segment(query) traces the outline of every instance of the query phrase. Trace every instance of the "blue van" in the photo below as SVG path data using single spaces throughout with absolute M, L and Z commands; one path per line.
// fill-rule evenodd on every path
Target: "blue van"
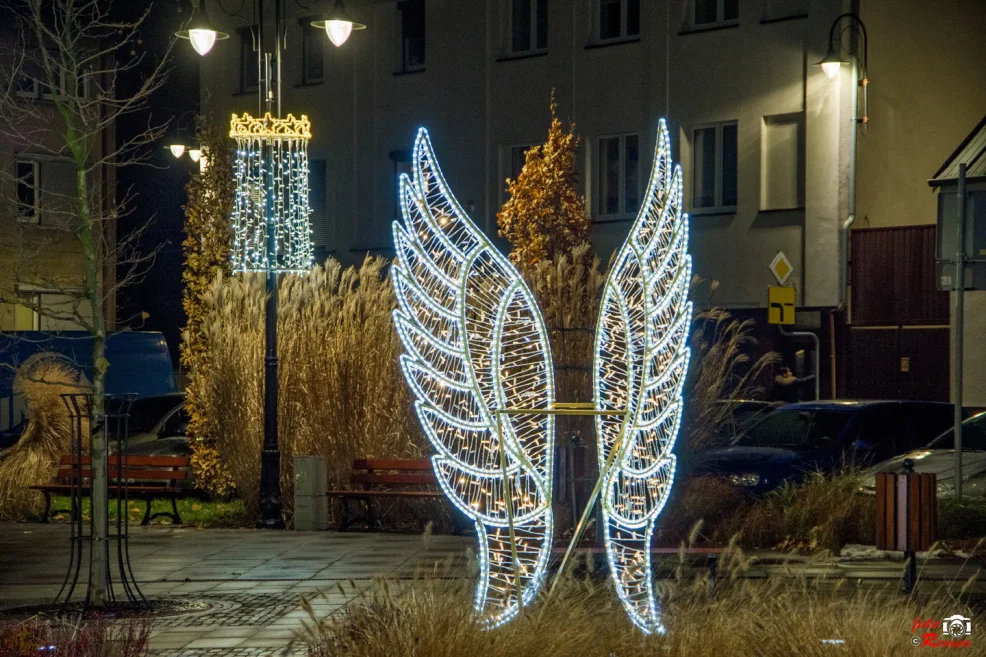
M 119 394 L 134 393 L 140 398 L 176 393 L 176 379 L 169 350 L 164 336 L 159 332 L 124 331 L 110 334 L 107 339 L 105 356 L 109 364 L 106 377 L 106 394 Z M 56 353 L 81 370 L 88 380 L 92 380 L 92 337 L 84 331 L 43 332 L 39 331 L 20 331 L 0 334 L 0 430 L 5 430 L 20 423 L 23 418 L 23 403 L 13 395 L 12 386 L 16 368 L 32 357 L 42 353 Z

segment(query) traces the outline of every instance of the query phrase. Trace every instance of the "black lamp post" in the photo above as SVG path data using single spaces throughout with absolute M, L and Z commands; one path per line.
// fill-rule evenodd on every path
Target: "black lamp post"
M 868 103 L 867 90 L 869 82 L 868 77 L 868 37 L 864 22 L 855 13 L 843 13 L 834 20 L 830 29 L 828 47 L 825 57 L 815 64 L 821 66 L 826 75 L 831 79 L 838 74 L 844 61 L 842 52 L 848 52 L 858 64 L 857 84 L 862 88 L 863 102 L 862 116 L 856 117 L 856 123 L 861 124 L 865 127 L 868 123 Z M 855 37 L 861 37 L 862 44 L 862 59 L 859 63 L 859 47 L 854 44 L 853 48 L 849 51 L 845 51 L 842 47 L 842 36 L 848 31 Z
M 265 198 L 266 250 L 265 355 L 264 364 L 264 434 L 261 458 L 260 487 L 260 517 L 257 527 L 268 529 L 285 529 L 282 513 L 282 495 L 280 485 L 280 453 L 278 439 L 278 391 L 277 313 L 278 295 L 276 258 L 277 246 L 272 152 L 271 148 L 264 148 L 267 193 Z M 276 102 L 276 116 L 281 117 L 281 53 L 285 40 L 285 8 L 283 0 L 274 0 L 275 34 L 273 52 L 265 52 L 264 31 L 264 0 L 255 0 L 256 46 L 259 70 L 258 101 L 269 113 Z M 200 55 L 204 55 L 210 51 L 216 40 L 228 38 L 228 34 L 216 30 L 207 19 L 204 0 L 199 0 L 188 23 L 176 36 L 189 40 Z M 352 31 L 366 29 L 365 25 L 352 21 L 345 10 L 342 0 L 336 0 L 335 7 L 323 18 L 311 23 L 324 28 L 331 41 L 338 47 L 345 43 Z M 223 7 L 222 0 L 217 1 L 219 8 L 229 16 L 244 20 L 253 28 L 250 19 L 237 13 L 229 12 Z M 300 9 L 312 8 L 298 2 Z M 272 88 L 271 79 L 276 79 L 276 88 Z

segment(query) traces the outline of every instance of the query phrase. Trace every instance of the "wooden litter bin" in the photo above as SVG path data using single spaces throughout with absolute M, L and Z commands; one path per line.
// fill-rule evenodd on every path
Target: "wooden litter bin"
M 938 508 L 936 474 L 913 473 L 913 461 L 909 459 L 904 462 L 904 473 L 877 473 L 876 478 L 876 547 L 881 550 L 904 551 L 909 563 L 905 577 L 905 592 L 912 590 L 916 576 L 915 552 L 926 551 L 937 541 Z

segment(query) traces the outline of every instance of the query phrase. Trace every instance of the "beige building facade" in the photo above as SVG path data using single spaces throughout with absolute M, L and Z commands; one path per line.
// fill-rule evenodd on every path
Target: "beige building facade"
M 314 127 L 310 151 L 315 246 L 348 262 L 370 253 L 392 254 L 390 224 L 395 218 L 397 181 L 419 125 L 428 128 L 453 191 L 480 226 L 495 235 L 497 211 L 506 199 L 504 179 L 517 173 L 524 147 L 547 137 L 550 93 L 554 89 L 562 121 L 573 120 L 583 140 L 579 162 L 581 179 L 594 219 L 594 243 L 604 262 L 630 229 L 650 168 L 658 119 L 669 119 L 675 156 L 683 166 L 696 274 L 720 282 L 714 303 L 735 308 L 765 308 L 767 287 L 775 282 L 768 265 L 780 250 L 790 259 L 800 307 L 828 308 L 843 302 L 841 224 L 846 220 L 853 87 L 848 68 L 831 80 L 814 64 L 825 55 L 830 25 L 851 3 L 840 0 L 402 0 L 351 2 L 346 8 L 367 27 L 338 49 L 306 26 L 313 16 L 302 14 L 289 22 L 281 75 L 282 113 L 308 114 Z M 201 60 L 203 110 L 219 117 L 258 110 L 256 63 L 250 32 L 208 0 L 210 18 L 232 35 Z

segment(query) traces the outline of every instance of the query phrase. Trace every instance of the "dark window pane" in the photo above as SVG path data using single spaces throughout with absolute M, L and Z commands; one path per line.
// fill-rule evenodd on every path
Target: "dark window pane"
M 853 415 L 853 411 L 805 411 L 781 409 L 765 416 L 763 420 L 751 427 L 735 441 L 737 445 L 755 447 L 769 447 L 791 449 L 822 449 L 830 446 L 841 434 L 843 429 Z
M 536 47 L 539 49 L 547 48 L 548 43 L 548 13 L 547 0 L 537 0 L 536 35 Z
M 694 20 L 695 24 L 698 25 L 709 23 L 713 23 L 717 21 L 717 0 L 694 0 L 694 7 L 695 11 Z
M 324 31 L 309 25 L 304 28 L 304 34 L 303 53 L 304 57 L 303 66 L 303 82 L 321 81 L 323 77 L 323 47 Z
M 244 29 L 239 32 L 240 44 L 240 87 L 241 91 L 256 89 L 259 84 L 259 67 L 257 54 L 254 50 L 253 45 L 253 38 L 250 30 Z
M 737 202 L 737 125 L 727 125 L 722 127 L 722 206 L 735 206 Z
M 626 136 L 625 146 L 626 158 L 625 197 L 625 207 L 624 211 L 630 213 L 637 212 L 639 208 L 639 137 L 636 135 Z
M 734 20 L 738 19 L 739 4 L 739 0 L 724 0 L 723 20 Z
M 715 173 L 716 129 L 712 127 L 698 129 L 694 132 L 693 155 L 693 207 L 698 208 L 715 207 Z
M 403 66 L 404 70 L 419 68 L 425 66 L 425 5 L 424 0 L 404 0 L 398 3 L 398 8 L 401 13 L 402 51 Z
M 511 180 L 516 180 L 519 176 L 526 162 L 526 153 L 529 148 L 528 146 L 517 146 L 511 148 L 510 175 Z
M 986 413 L 982 413 L 962 422 L 963 433 L 962 444 L 963 450 L 986 452 Z M 954 429 L 950 429 L 927 446 L 928 449 L 950 450 L 954 449 Z
M 621 0 L 600 0 L 600 30 L 599 39 L 606 39 L 619 38 L 621 35 Z
M 599 146 L 600 155 L 599 184 L 599 214 L 603 215 L 610 214 L 617 214 L 619 210 L 620 165 L 619 142 L 619 137 L 600 139 Z
M 531 0 L 512 0 L 512 52 L 523 52 L 531 49 Z
M 640 31 L 640 0 L 627 0 L 627 35 L 639 35 Z
M 315 248 L 328 246 L 329 240 L 329 234 L 326 193 L 326 159 L 311 159 L 309 163 L 309 205 L 311 212 L 309 217 L 312 243 Z
M 17 197 L 19 214 L 23 217 L 33 217 L 36 212 L 36 201 L 37 185 L 35 164 L 31 162 L 17 162 L 16 166 L 17 186 Z

